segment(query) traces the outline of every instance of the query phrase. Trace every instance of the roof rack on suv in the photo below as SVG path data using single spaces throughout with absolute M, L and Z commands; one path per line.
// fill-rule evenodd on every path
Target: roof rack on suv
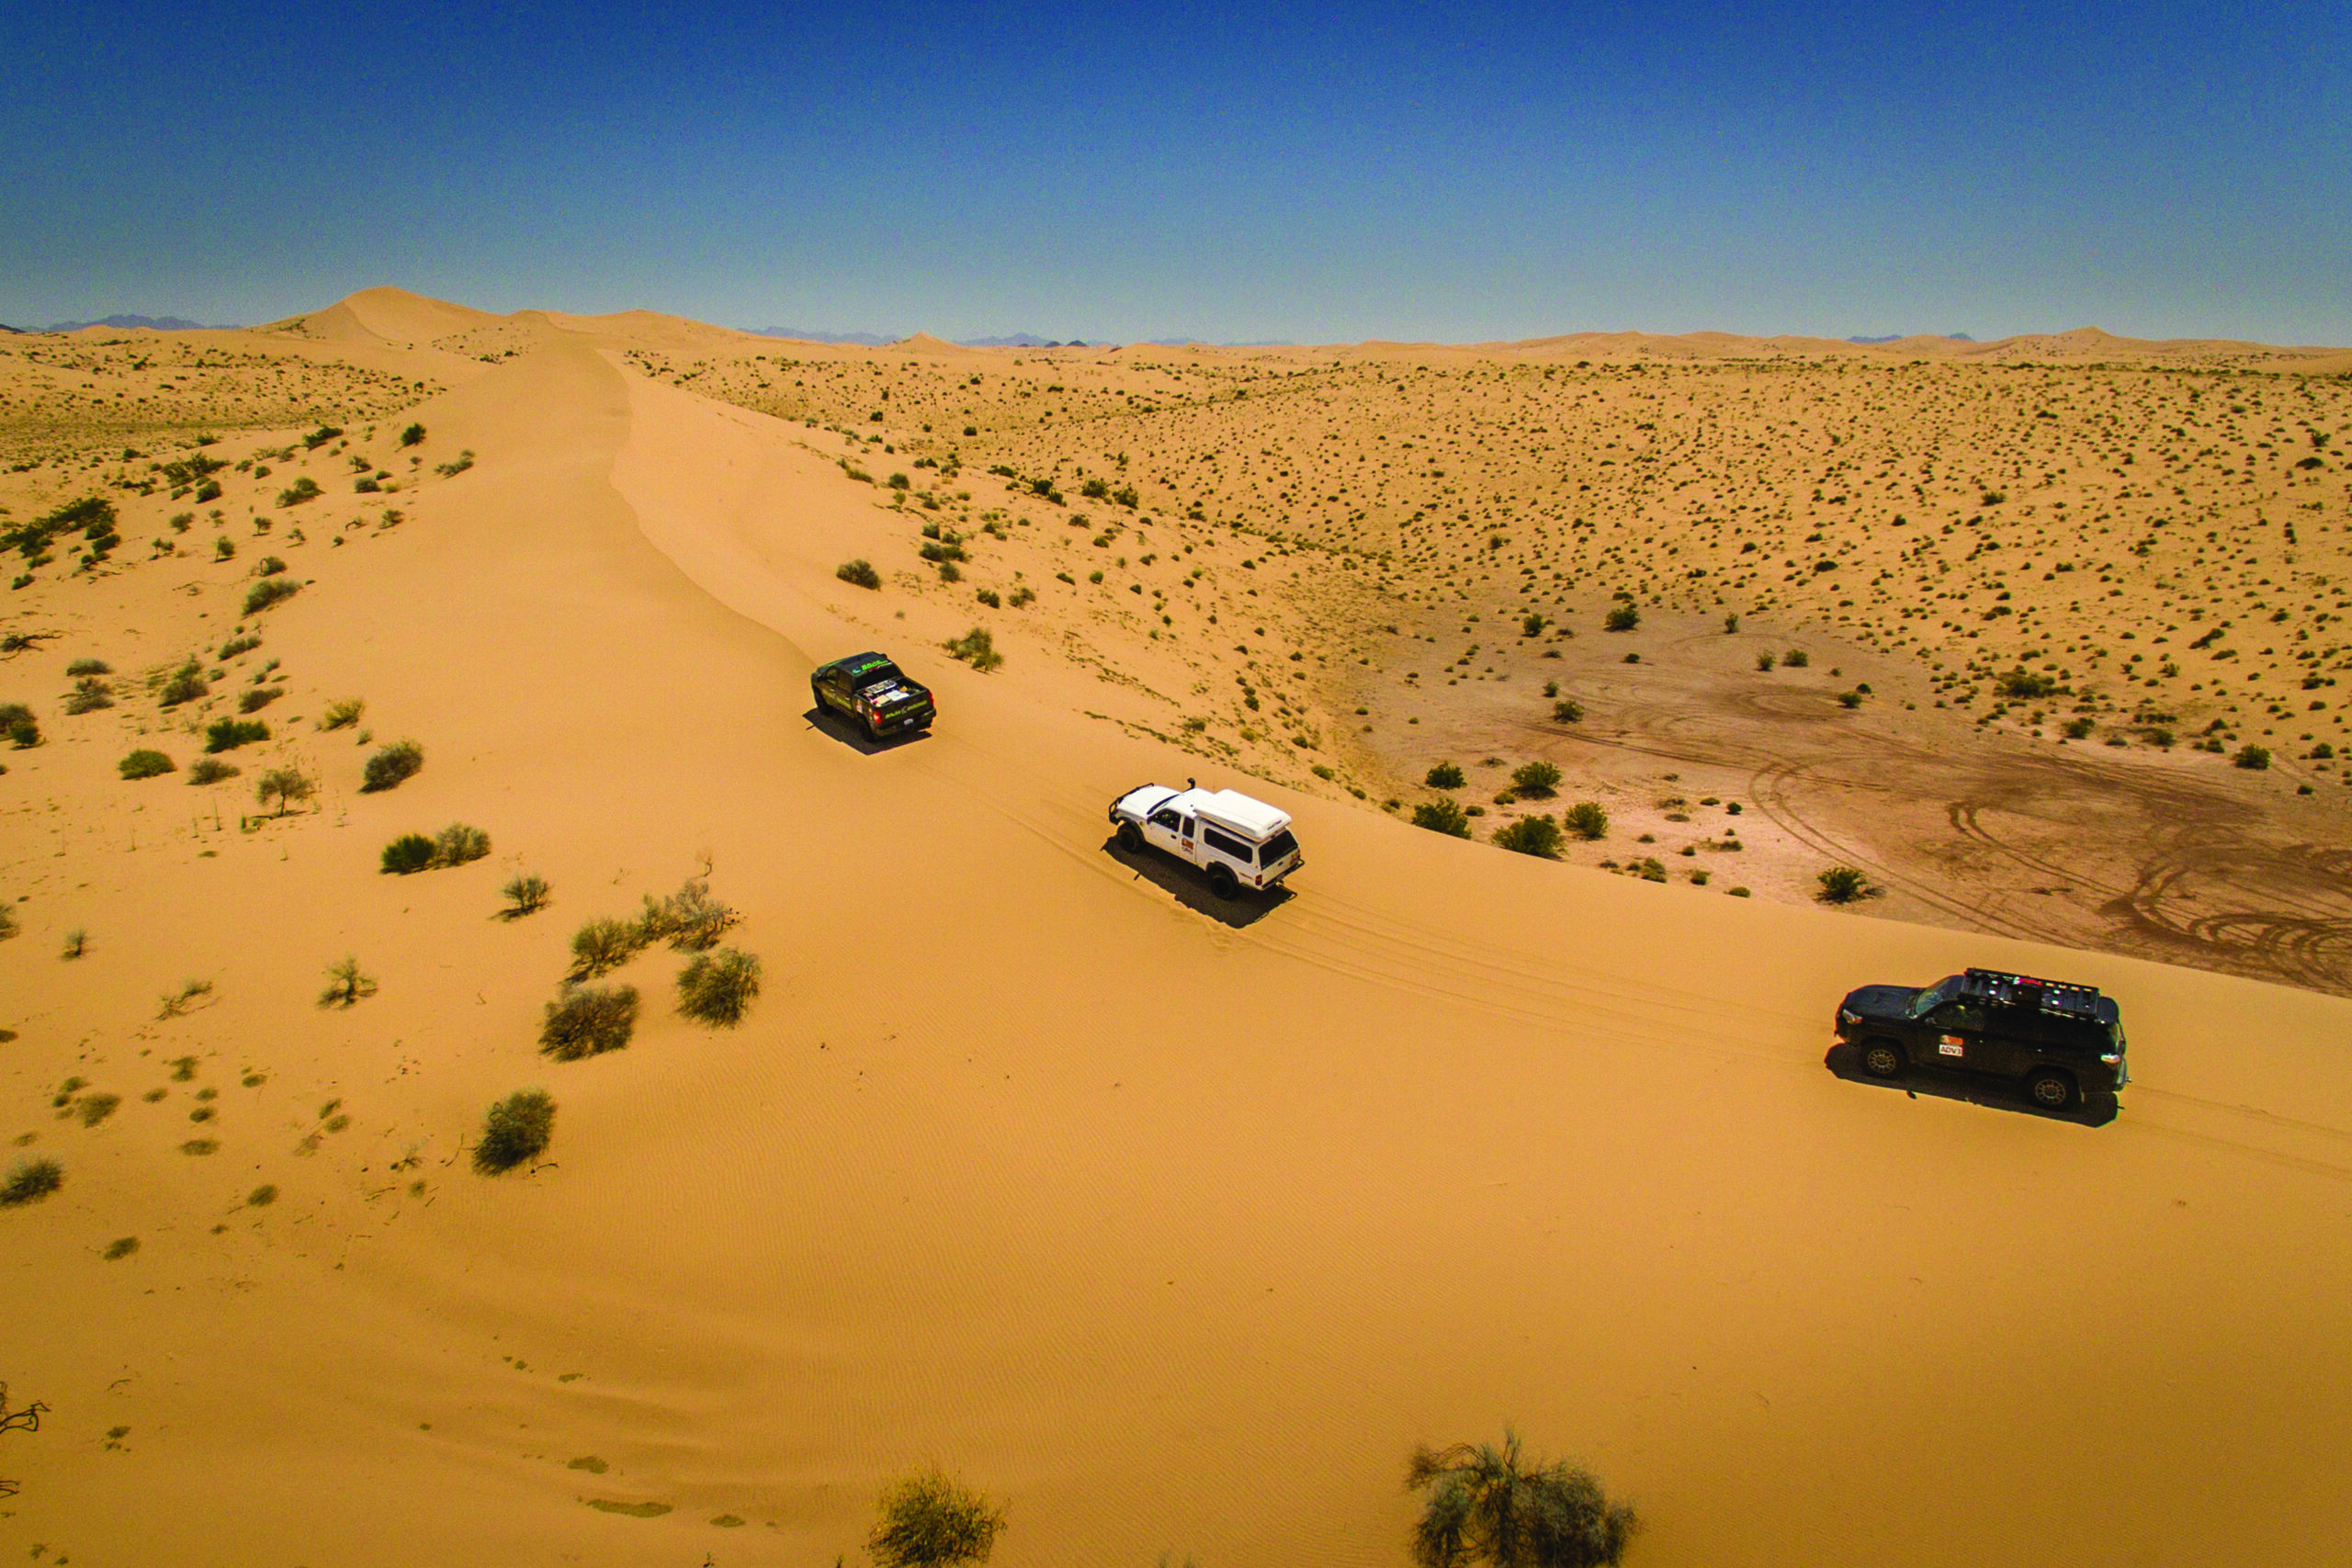
M 2095 1021 L 2098 1015 L 2099 991 L 2094 987 L 2051 981 L 2008 973 L 1973 968 L 1965 972 L 1964 987 L 1969 994 L 1981 997 L 1991 1005 L 2038 1009 L 2050 1013 Z

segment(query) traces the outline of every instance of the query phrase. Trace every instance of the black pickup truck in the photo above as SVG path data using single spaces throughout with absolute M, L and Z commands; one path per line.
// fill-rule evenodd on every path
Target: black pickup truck
M 835 711 L 858 727 L 868 741 L 877 741 L 887 736 L 922 729 L 934 721 L 935 708 L 931 690 L 907 677 L 889 659 L 876 652 L 864 652 L 820 666 L 811 675 L 811 694 L 819 711 Z
M 2128 1082 L 2126 1043 L 2117 1003 L 2093 987 L 1972 968 L 1925 988 L 1878 984 L 1851 991 L 1839 1005 L 1835 1022 L 1836 1039 L 1858 1049 L 1862 1068 L 1876 1077 L 1895 1078 L 1916 1066 L 1957 1069 L 2020 1080 L 2035 1105 L 2061 1111 L 2076 1104 L 2085 1089 L 2120 1090 Z

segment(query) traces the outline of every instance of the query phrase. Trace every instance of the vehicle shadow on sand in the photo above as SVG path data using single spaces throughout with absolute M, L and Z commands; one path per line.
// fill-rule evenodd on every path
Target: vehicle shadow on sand
M 1962 1073 L 1913 1067 L 1899 1078 L 1877 1078 L 1864 1069 L 1857 1048 L 1842 1043 L 1830 1048 L 1824 1064 L 1838 1078 L 1860 1085 L 1964 1102 L 1988 1108 L 2096 1128 L 2115 1121 L 2120 1107 L 2114 1091 L 2084 1090 L 2075 1105 L 2063 1111 L 2049 1111 L 2030 1100 L 2022 1084 Z
M 1285 886 L 1264 891 L 1243 888 L 1229 899 L 1220 898 L 1211 890 L 1204 874 L 1148 848 L 1132 852 L 1121 848 L 1114 834 L 1105 840 L 1102 847 L 1106 854 L 1139 877 L 1152 883 L 1189 908 L 1232 929 L 1250 927 L 1295 897 Z
M 877 741 L 868 741 L 858 728 L 828 710 L 813 706 L 804 711 L 803 717 L 819 732 L 867 756 L 891 751 L 929 739 L 931 734 L 930 727 L 887 737 Z

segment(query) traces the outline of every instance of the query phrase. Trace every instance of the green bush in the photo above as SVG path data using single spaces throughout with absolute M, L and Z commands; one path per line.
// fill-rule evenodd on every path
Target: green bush
M 843 581 L 870 590 L 878 590 L 882 585 L 878 571 L 865 558 L 855 558 L 844 562 L 836 569 L 836 578 Z
M 1003 662 L 1003 657 L 994 649 L 991 633 L 986 627 L 973 626 L 963 637 L 948 641 L 944 646 L 955 658 L 968 662 L 976 671 L 986 671 L 995 669 Z
M 2005 696 L 2018 700 L 2030 700 L 2042 698 L 2054 694 L 2059 683 L 2052 678 L 2018 668 L 2000 677 L 1996 683 L 1997 690 Z M 1791 663 L 1796 662 L 1792 654 Z
M 725 931 L 742 919 L 738 911 L 712 897 L 707 880 L 690 877 L 676 894 L 662 900 L 647 895 L 638 926 L 638 939 L 640 946 L 666 939 L 677 952 L 703 952 L 714 947 Z
M 898 1480 L 885 1490 L 878 1502 L 878 1517 L 868 1540 L 868 1549 L 880 1568 L 949 1568 L 956 1564 L 986 1562 L 1007 1522 L 1003 1515 L 982 1493 L 967 1488 L 935 1468 Z
M 265 773 L 257 783 L 256 796 L 258 803 L 266 807 L 275 798 L 278 815 L 282 816 L 293 805 L 311 798 L 315 793 L 315 784 L 297 767 L 275 768 Z
M 192 785 L 208 785 L 241 775 L 241 769 L 214 756 L 198 759 L 191 767 L 187 782 Z
M 325 709 L 321 727 L 324 730 L 335 730 L 356 726 L 366 710 L 366 703 L 363 699 L 353 698 L 331 702 Z
M 0 1182 L 0 1206 L 19 1206 L 40 1200 L 57 1191 L 62 1185 L 62 1168 L 53 1160 L 37 1157 L 20 1160 L 11 1170 L 5 1182 Z
M 509 908 L 500 913 L 508 919 L 524 918 L 546 907 L 550 894 L 549 885 L 544 878 L 535 874 L 519 873 L 501 887 L 501 896 L 508 901 Z
M 2232 758 L 2234 766 L 2252 771 L 2266 771 L 2270 767 L 2271 754 L 2268 749 L 2256 744 L 2248 743 L 2241 748 Z
M 163 687 L 159 694 L 161 705 L 166 707 L 176 706 L 209 695 L 209 687 L 201 677 L 197 665 L 191 661 L 175 672 Z
M 240 694 L 238 709 L 241 714 L 250 714 L 257 711 L 285 695 L 283 687 L 255 686 L 248 688 Z
M 361 971 L 354 955 L 349 955 L 329 966 L 327 972 L 330 982 L 318 998 L 318 1006 L 322 1009 L 336 1007 L 347 1009 L 376 993 L 379 987 L 377 981 Z
M 398 442 L 400 447 L 404 448 L 422 444 L 426 435 L 426 427 L 420 423 L 410 424 L 401 432 Z
M 74 692 L 66 699 L 65 707 L 69 715 L 77 716 L 115 706 L 110 684 L 96 675 L 85 675 L 77 681 Z
M 1638 627 L 1641 618 L 1639 612 L 1633 604 L 1620 604 L 1609 611 L 1604 618 L 1604 630 L 1612 633 L 1629 632 Z
M 387 845 L 380 854 L 380 871 L 386 874 L 407 875 L 431 868 L 435 863 L 435 846 L 434 840 L 421 834 L 410 833 L 401 836 Z
M 594 978 L 628 962 L 648 942 L 638 923 L 599 916 L 587 921 L 576 931 L 571 942 L 572 964 L 570 976 L 574 982 Z
M 1549 817 L 1526 817 L 1519 819 L 1497 830 L 1491 840 L 1498 846 L 1516 852 L 1545 858 L 1558 858 L 1564 838 L 1561 829 Z
M 1482 1562 L 1502 1568 L 1615 1568 L 1640 1524 L 1633 1507 L 1609 1499 L 1595 1476 L 1566 1462 L 1522 1464 L 1518 1435 L 1506 1427 L 1501 1446 L 1460 1444 L 1440 1450 L 1417 1446 L 1408 1462 L 1408 1488 L 1430 1493 L 1413 1536 L 1412 1555 L 1421 1568 L 1453 1568 Z
M 627 1046 L 632 1035 L 640 1002 L 637 988 L 627 986 L 569 988 L 558 1001 L 547 1004 L 539 1043 L 542 1053 L 557 1060 L 569 1062 Z
M 256 615 L 300 592 L 301 584 L 283 576 L 270 576 L 257 581 L 249 592 L 243 603 L 243 613 L 247 615 Z
M 1562 823 L 1567 831 L 1588 841 L 1598 840 L 1607 836 L 1610 819 L 1604 807 L 1597 801 L 1586 801 L 1571 806 L 1563 813 Z
M 1809 655 L 1806 650 L 1800 649 L 1792 649 L 1787 650 L 1783 657 L 1783 661 L 1789 669 L 1804 668 L 1809 667 Z
M 363 793 L 372 793 L 391 789 L 415 774 L 423 765 L 424 754 L 420 746 L 412 740 L 404 740 L 380 748 L 366 763 L 363 773 Z
M 453 823 L 441 830 L 435 840 L 435 865 L 445 867 L 453 867 L 485 858 L 491 851 L 491 839 L 484 830 L 461 823 Z
M 1465 784 L 1465 776 L 1459 765 L 1450 761 L 1444 761 L 1431 767 L 1425 776 L 1425 785 L 1437 789 L 1458 789 Z
M 1561 769 L 1548 761 L 1534 761 L 1522 765 L 1512 773 L 1512 790 L 1520 795 L 1548 796 L 1555 792 L 1562 778 Z
M 546 1091 L 538 1089 L 519 1090 L 488 1109 L 481 1138 L 474 1152 L 473 1162 L 477 1170 L 485 1175 L 501 1173 L 538 1158 L 550 1145 L 556 1104 Z
M 267 739 L 270 734 L 266 724 L 260 721 L 224 718 L 213 722 L 208 727 L 205 750 L 209 753 L 217 753 Z
M 1448 798 L 1442 798 L 1436 801 L 1415 806 L 1412 818 L 1414 826 L 1457 838 L 1470 838 L 1469 816 L 1460 802 Z
M 1858 709 L 1862 700 L 1862 693 L 1850 690 L 1838 694 L 1837 700 L 1842 707 L 1849 709 Z M 2084 731 L 2087 734 L 2087 724 Z
M 120 776 L 127 781 L 137 781 L 162 775 L 175 771 L 175 765 L 168 756 L 159 750 L 141 749 L 129 753 L 118 764 Z
M 1761 672 L 1770 672 L 1776 666 L 1778 661 L 1775 655 L 1769 650 L 1758 652 L 1756 656 L 1756 668 Z
M 1818 899 L 1832 904 L 1846 904 L 1869 896 L 1873 890 L 1866 874 L 1859 868 L 1840 865 L 1830 868 L 1819 874 L 1817 880 L 1819 886 Z
M 306 475 L 299 478 L 288 487 L 277 493 L 277 503 L 280 508 L 288 508 L 307 503 L 322 493 L 322 488 L 315 479 Z
M 678 976 L 680 1013 L 712 1026 L 733 1027 L 740 1023 L 747 1009 L 760 992 L 760 963 L 756 956 L 735 949 L 722 948 L 695 956 Z
M 1585 711 L 1579 703 L 1571 699 L 1564 699 L 1555 703 L 1553 716 L 1556 722 L 1577 724 L 1581 721 Z

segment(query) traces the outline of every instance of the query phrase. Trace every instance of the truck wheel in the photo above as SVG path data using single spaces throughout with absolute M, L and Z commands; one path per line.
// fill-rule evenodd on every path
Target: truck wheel
M 2045 1068 L 2037 1071 L 2030 1076 L 2028 1086 L 2030 1095 L 2037 1105 L 2047 1110 L 2064 1110 L 2074 1104 L 2076 1094 L 2076 1086 L 2071 1075 L 2058 1069 Z
M 881 738 L 870 717 L 861 716 L 859 723 L 864 739 L 870 744 L 878 744 Z
M 1130 853 L 1139 853 L 1144 847 L 1144 841 L 1138 828 L 1133 822 L 1122 821 L 1116 829 L 1116 840 L 1121 849 Z
M 820 716 L 828 712 L 821 689 L 818 683 L 812 681 L 810 688 L 812 705 Z
M 1861 1062 L 1865 1071 L 1872 1076 L 1883 1078 L 1893 1078 L 1901 1076 L 1905 1065 L 1905 1054 L 1897 1044 L 1884 1040 L 1874 1040 L 1865 1043 L 1861 1053 Z
M 1209 881 L 1212 892 L 1221 899 L 1230 899 L 1236 897 L 1238 891 L 1238 880 L 1234 873 L 1227 866 L 1220 863 L 1212 865 L 1209 874 Z

